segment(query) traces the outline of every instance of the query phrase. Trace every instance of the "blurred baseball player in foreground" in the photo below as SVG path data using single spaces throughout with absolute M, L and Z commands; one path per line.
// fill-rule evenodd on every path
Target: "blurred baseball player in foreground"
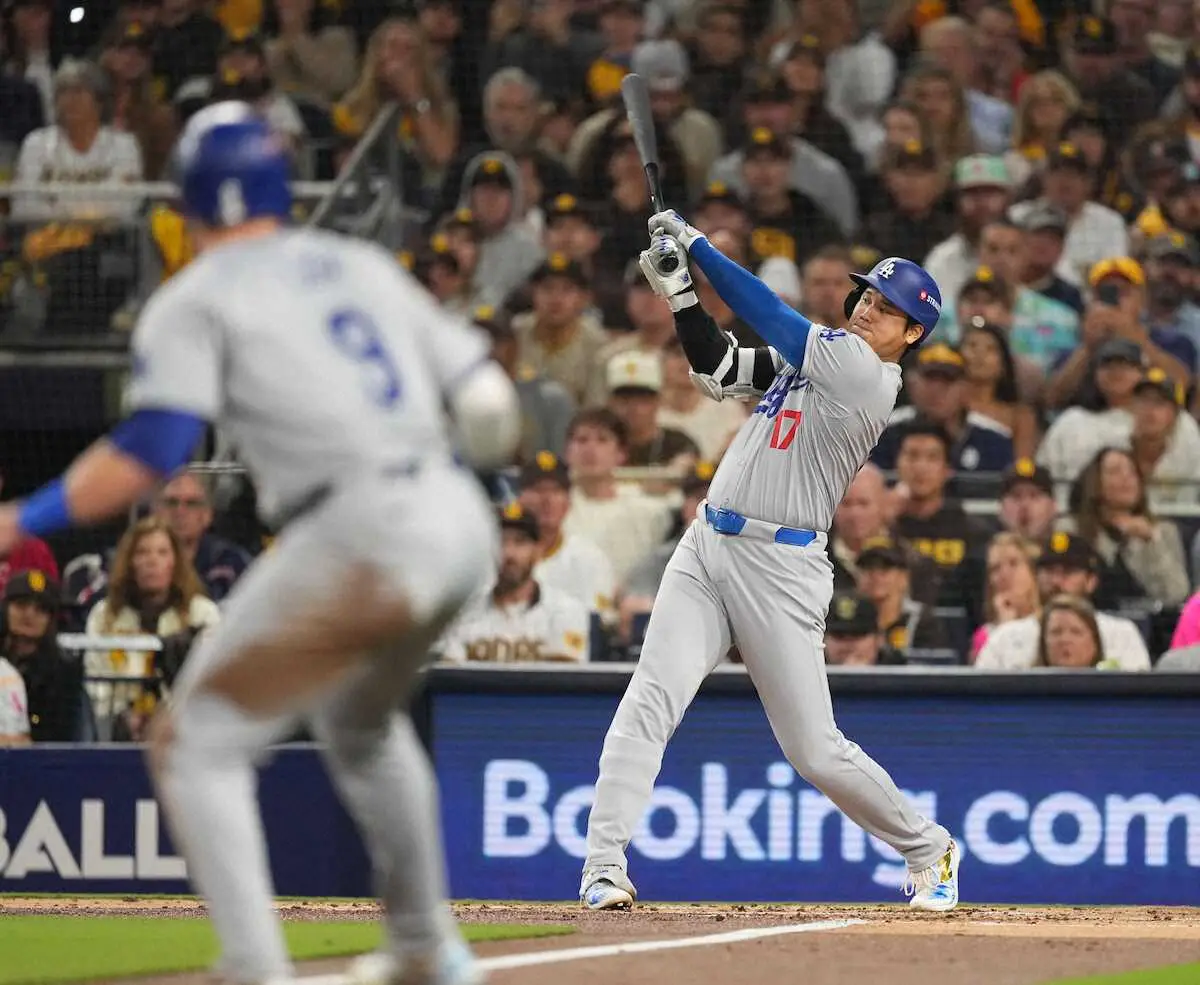
M 605 739 L 587 838 L 587 858 L 579 896 L 592 909 L 628 908 L 637 896 L 627 873 L 626 849 L 647 808 L 666 745 L 702 682 L 736 643 L 782 750 L 800 775 L 831 799 L 850 819 L 900 852 L 910 869 L 906 887 L 913 907 L 944 912 L 958 905 L 959 850 L 946 829 L 918 814 L 885 771 L 839 731 L 833 717 L 823 655 L 824 624 L 832 593 L 832 568 L 824 548 L 833 512 L 888 421 L 902 381 L 899 359 L 932 331 L 940 312 L 939 288 L 924 270 L 904 258 L 883 259 L 867 276 L 856 275 L 845 305 L 848 329 L 815 325 L 784 303 L 757 278 L 725 257 L 674 212 L 663 212 L 650 219 L 651 248 L 641 254 L 641 266 L 656 292 L 668 299 L 697 385 L 714 399 L 751 396 L 762 398 L 724 456 L 712 480 L 709 493 L 672 557 L 657 593 L 638 664 Z M 689 257 L 739 318 L 769 343 L 764 348 L 738 348 L 699 305 L 688 267 Z M 658 272 L 660 258 L 674 251 L 679 267 L 669 275 Z
M 474 985 L 481 977 L 447 907 L 434 774 L 403 708 L 429 644 L 493 566 L 497 534 L 491 508 L 474 478 L 454 463 L 451 430 L 460 454 L 482 468 L 502 464 L 515 447 L 519 430 L 515 392 L 475 330 L 450 320 L 385 252 L 363 242 L 285 227 L 291 208 L 285 152 L 244 103 L 219 103 L 196 114 L 180 140 L 180 185 L 200 256 L 151 298 L 134 333 L 130 417 L 80 457 L 63 476 L 20 503 L 0 507 L 0 552 L 21 534 L 43 534 L 116 515 L 186 463 L 210 421 L 229 435 L 254 479 L 264 520 L 281 531 L 273 549 L 255 562 L 227 600 L 222 623 L 202 638 L 179 679 L 172 708 L 155 720 L 150 767 L 192 880 L 206 900 L 222 945 L 221 972 L 237 984 L 287 982 L 293 974 L 278 920 L 256 797 L 255 762 L 304 720 L 321 741 L 330 775 L 365 837 L 384 904 L 387 946 L 351 969 L 351 982 Z

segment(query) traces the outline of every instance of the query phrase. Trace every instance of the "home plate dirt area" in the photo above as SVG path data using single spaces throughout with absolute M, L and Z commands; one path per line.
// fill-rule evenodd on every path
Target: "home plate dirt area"
M 592 913 L 573 903 L 472 903 L 455 906 L 459 919 L 470 924 L 567 924 L 576 930 L 568 936 L 483 943 L 475 948 L 490 967 L 490 985 L 559 985 L 563 982 L 600 979 L 628 985 L 797 985 L 929 985 L 930 981 L 959 985 L 1038 985 L 1058 979 L 1200 961 L 1200 909 L 1164 907 L 1025 907 L 964 905 L 947 915 L 916 913 L 902 906 L 806 905 L 641 905 L 629 912 Z M 54 899 L 6 900 L 5 912 L 184 916 L 204 912 L 193 900 Z M 368 902 L 288 902 L 279 905 L 286 920 L 375 919 L 376 907 Z M 300 972 L 324 985 L 334 985 L 344 960 L 307 963 Z M 174 975 L 135 981 L 176 985 L 208 985 L 213 980 L 203 975 Z M 614 946 L 647 942 L 645 950 L 614 954 Z M 600 953 L 573 959 L 568 952 L 599 947 Z M 562 952 L 560 960 L 539 964 L 542 952 Z M 797 932 L 797 926 L 814 922 L 827 928 Z M 660 950 L 665 941 L 678 945 Z

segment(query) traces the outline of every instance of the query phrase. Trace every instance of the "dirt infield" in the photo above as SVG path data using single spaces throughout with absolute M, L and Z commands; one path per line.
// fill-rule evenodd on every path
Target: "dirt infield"
M 926 985 L 930 979 L 965 985 L 1036 985 L 1062 977 L 1133 970 L 1167 964 L 1200 961 L 1200 910 L 1162 907 L 1131 908 L 965 906 L 946 916 L 913 913 L 901 906 L 781 905 L 645 905 L 627 913 L 592 914 L 573 904 L 472 903 L 456 907 L 464 923 L 568 923 L 578 931 L 568 937 L 480 944 L 477 951 L 483 956 L 528 955 L 543 951 L 686 938 L 818 921 L 855 920 L 863 923 L 838 929 L 644 953 L 591 958 L 585 961 L 493 971 L 492 985 L 554 985 L 594 974 L 601 965 L 605 976 L 627 985 L 664 985 L 691 980 L 709 985 L 860 985 Z M 203 907 L 192 900 L 0 898 L 0 914 L 135 914 L 141 916 L 203 915 Z M 368 902 L 282 902 L 280 910 L 287 920 L 375 919 L 376 907 Z M 201 974 L 138 980 L 143 984 L 208 985 L 212 980 Z M 306 974 L 336 971 L 343 962 L 318 962 L 303 970 Z

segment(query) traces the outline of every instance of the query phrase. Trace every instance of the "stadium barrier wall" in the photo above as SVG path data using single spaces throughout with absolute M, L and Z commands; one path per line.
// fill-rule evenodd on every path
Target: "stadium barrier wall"
M 926 812 L 949 826 L 965 847 L 964 897 L 981 902 L 1200 904 L 1200 676 L 1050 672 L 1015 675 L 900 670 L 831 673 L 836 711 L 845 733 L 878 757 Z M 458 898 L 569 899 L 576 891 L 598 752 L 629 670 L 612 666 L 579 670 L 435 668 L 415 710 L 440 774 L 452 890 Z M 656 900 L 895 901 L 905 871 L 894 854 L 847 822 L 784 763 L 743 669 L 731 666 L 709 680 L 668 750 L 648 825 L 644 822 L 631 850 L 632 870 L 644 898 Z M 0 753 L 0 892 L 184 892 L 183 865 L 174 855 L 136 748 L 37 747 Z M 370 895 L 367 863 L 347 817 L 338 806 L 311 746 L 280 748 L 263 774 L 261 794 L 279 892 L 290 895 Z

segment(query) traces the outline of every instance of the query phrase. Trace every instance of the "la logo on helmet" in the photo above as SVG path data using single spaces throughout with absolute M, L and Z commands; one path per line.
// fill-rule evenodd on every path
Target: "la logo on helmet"
M 890 278 L 895 271 L 895 265 L 893 261 L 888 261 L 879 271 L 879 276 L 885 279 Z

